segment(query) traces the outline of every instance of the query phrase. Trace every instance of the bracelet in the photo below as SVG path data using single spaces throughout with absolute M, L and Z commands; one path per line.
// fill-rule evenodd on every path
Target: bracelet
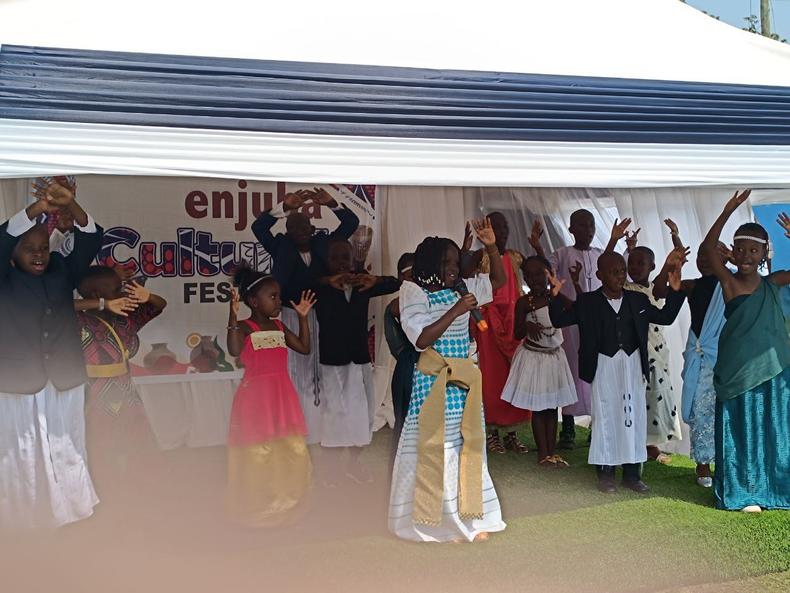
M 105 299 L 103 298 L 99 298 L 99 305 L 98 310 L 100 311 L 104 311 L 105 309 Z
M 240 326 L 236 325 L 237 326 L 227 326 L 227 330 L 237 331 L 237 330 L 241 329 Z

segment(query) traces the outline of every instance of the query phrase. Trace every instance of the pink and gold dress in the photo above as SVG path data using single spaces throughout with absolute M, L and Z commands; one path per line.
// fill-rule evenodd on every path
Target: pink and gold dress
M 250 526 L 268 526 L 280 524 L 293 517 L 310 486 L 312 467 L 305 439 L 307 431 L 298 395 L 288 374 L 288 354 L 283 326 L 280 321 L 275 321 L 278 329 L 263 331 L 253 320 L 244 320 L 253 331 L 245 339 L 240 358 L 246 371 L 234 399 L 231 414 L 228 444 L 228 509 L 233 519 Z

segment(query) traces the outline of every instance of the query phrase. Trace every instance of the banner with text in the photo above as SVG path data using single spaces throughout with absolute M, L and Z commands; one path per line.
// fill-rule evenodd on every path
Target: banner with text
M 256 240 L 249 227 L 257 216 L 283 200 L 286 193 L 314 187 L 302 184 L 195 178 L 91 176 L 77 177 L 77 199 L 105 230 L 104 245 L 97 258 L 101 264 L 120 265 L 145 282 L 146 287 L 168 300 L 167 310 L 140 332 L 141 348 L 133 360 L 134 373 L 141 380 L 148 375 L 155 382 L 217 378 L 217 373 L 236 373 L 235 361 L 227 353 L 225 341 L 232 270 L 243 260 L 262 272 L 271 268 L 271 257 Z M 373 271 L 372 260 L 379 243 L 375 212 L 375 186 L 352 186 L 322 185 L 337 201 L 351 209 L 360 219 L 360 226 L 350 240 L 358 268 Z M 300 210 L 310 218 L 318 233 L 329 233 L 338 225 L 337 219 L 329 208 L 308 203 Z M 274 228 L 274 232 L 285 232 L 284 218 Z

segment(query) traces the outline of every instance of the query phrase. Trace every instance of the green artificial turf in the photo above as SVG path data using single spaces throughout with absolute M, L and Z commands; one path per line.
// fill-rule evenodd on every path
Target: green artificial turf
M 413 544 L 399 541 L 384 533 L 327 539 L 310 544 L 286 545 L 268 559 L 275 565 L 292 562 L 311 568 L 300 575 L 298 591 L 320 586 L 328 590 L 371 590 L 524 591 L 575 592 L 660 591 L 684 586 L 703 587 L 760 575 L 790 571 L 790 512 L 773 511 L 755 515 L 714 510 L 712 492 L 696 485 L 693 462 L 685 456 L 673 455 L 670 465 L 646 464 L 643 478 L 651 487 L 651 495 L 645 496 L 621 490 L 617 495 L 600 494 L 595 488 L 595 472 L 586 464 L 588 431 L 578 429 L 576 450 L 562 454 L 572 464 L 569 469 L 555 470 L 537 467 L 535 454 L 489 456 L 490 471 L 500 497 L 507 529 L 483 544 L 459 545 Z M 365 457 L 369 466 L 380 466 L 389 445 L 389 436 L 379 435 Z M 341 515 L 343 502 L 354 503 L 341 494 L 337 501 Z M 531 434 L 525 430 L 521 438 L 532 446 Z M 784 584 L 788 578 L 777 576 Z

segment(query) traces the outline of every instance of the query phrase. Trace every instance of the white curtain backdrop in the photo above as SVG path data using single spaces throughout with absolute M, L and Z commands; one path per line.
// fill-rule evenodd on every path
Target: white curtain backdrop
M 639 242 L 654 249 L 658 266 L 672 246 L 668 230 L 663 223 L 664 218 L 671 218 L 678 224 L 682 240 L 692 248 L 692 256 L 684 271 L 685 278 L 698 276 L 693 258 L 705 234 L 734 190 L 730 188 L 593 189 L 577 188 L 538 188 L 379 186 L 377 199 L 377 212 L 382 240 L 380 247 L 382 274 L 395 275 L 396 261 L 402 253 L 414 250 L 424 237 L 434 235 L 450 237 L 461 243 L 466 220 L 494 211 L 501 211 L 509 221 L 511 229 L 510 246 L 528 255 L 533 252 L 527 240 L 533 220 L 537 217 L 543 221 L 546 232 L 543 239 L 544 250 L 549 253 L 572 240 L 567 230 L 569 215 L 576 209 L 587 208 L 596 218 L 596 246 L 604 246 L 608 241 L 609 231 L 616 218 L 630 217 L 634 219 L 633 228 L 641 228 Z M 376 422 L 376 429 L 392 421 L 389 387 L 389 378 L 393 362 L 383 338 L 382 312 L 389 299 L 378 299 L 373 312 L 377 320 L 376 387 L 378 401 L 382 404 Z M 23 206 L 29 194 L 28 179 L 0 179 L 0 216 L 4 220 Z M 684 307 L 677 323 L 668 330 L 675 391 L 680 389 L 681 356 L 689 326 L 688 310 Z M 164 446 L 212 442 L 225 427 L 213 426 L 210 436 L 193 417 L 188 438 L 162 438 Z M 742 208 L 733 217 L 723 233 L 723 240 L 728 244 L 736 227 L 751 217 L 750 209 Z M 787 192 L 766 191 L 755 194 L 757 201 L 776 201 Z M 175 398 L 188 399 L 190 414 L 200 418 L 198 397 Z M 685 450 L 687 440 L 675 445 Z M 160 426 L 160 439 L 166 431 Z M 146 393 L 155 387 L 144 386 Z M 146 407 L 155 408 L 149 400 Z M 207 405 L 217 405 L 212 399 Z
M 392 186 L 382 190 L 387 199 L 382 204 L 383 270 L 392 270 L 399 255 L 406 251 L 412 251 L 423 237 L 434 234 L 451 237 L 461 242 L 465 219 L 476 218 L 494 211 L 502 212 L 511 224 L 510 247 L 528 255 L 534 253 L 527 240 L 534 218 L 542 219 L 545 230 L 543 246 L 547 254 L 573 241 L 567 229 L 570 214 L 581 207 L 590 210 L 596 219 L 596 235 L 593 244 L 602 248 L 608 243 L 609 233 L 615 219 L 629 217 L 633 219 L 632 229 L 640 228 L 639 243 L 654 249 L 658 268 L 672 247 L 670 234 L 663 222 L 668 217 L 677 222 L 683 243 L 692 248 L 692 254 L 683 274 L 685 278 L 694 278 L 699 274 L 695 264 L 696 252 L 710 226 L 734 191 L 730 188 L 594 189 L 578 188 L 425 188 Z M 688 308 L 684 307 L 676 323 L 666 331 L 672 362 L 672 381 L 679 398 L 681 383 L 682 355 L 689 326 Z M 722 236 L 725 243 L 729 243 L 737 226 L 751 218 L 751 210 L 745 206 L 731 218 Z M 377 365 L 383 367 L 390 358 L 383 340 L 378 352 Z M 672 445 L 677 451 L 688 451 L 688 439 Z M 618 246 L 620 252 L 625 251 L 625 243 Z

